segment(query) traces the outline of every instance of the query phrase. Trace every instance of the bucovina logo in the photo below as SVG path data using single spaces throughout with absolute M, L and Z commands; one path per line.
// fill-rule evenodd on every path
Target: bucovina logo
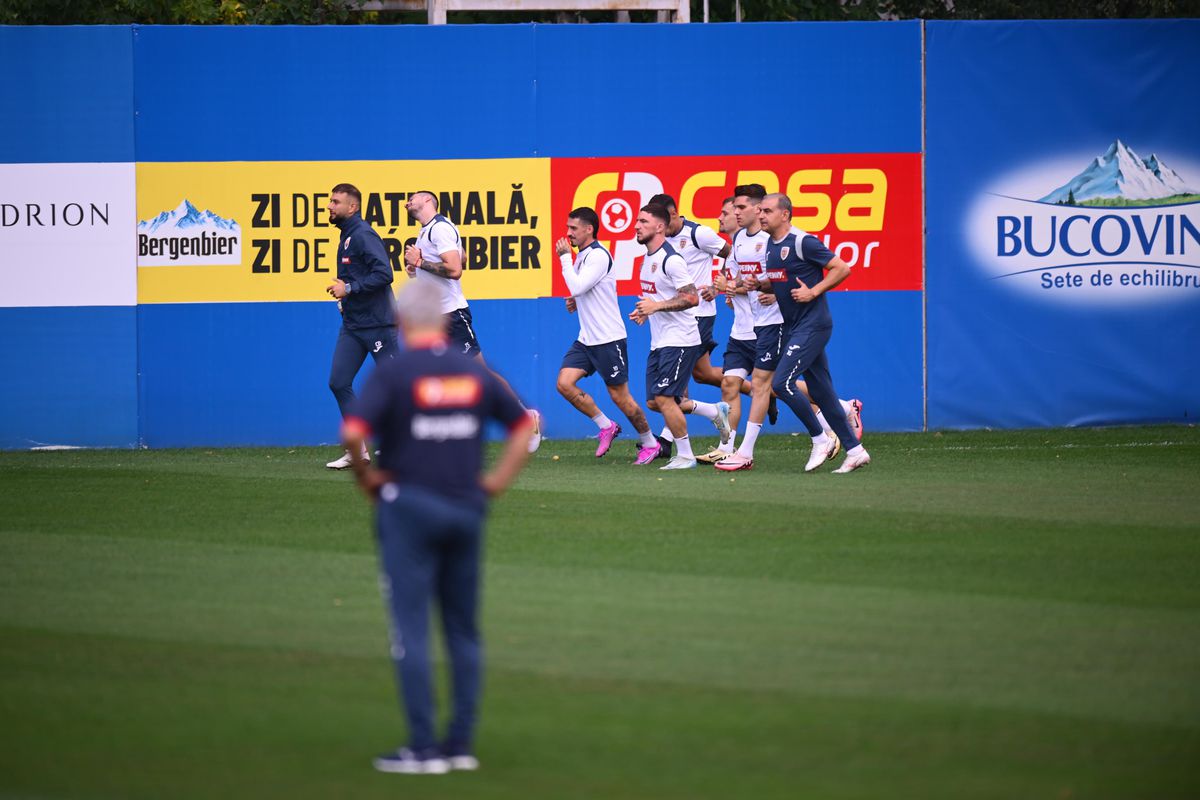
M 201 211 L 186 198 L 173 211 L 164 211 L 152 219 L 139 221 L 137 228 L 138 266 L 237 265 L 241 263 L 241 228 L 235 220 L 223 218 L 209 210 Z
M 1048 192 L 1047 188 L 1079 168 L 1079 160 L 1046 164 L 1008 174 L 980 196 L 969 215 L 966 230 L 968 248 L 979 265 L 999 284 L 1055 302 L 1090 305 L 1147 303 L 1200 297 L 1200 173 L 1193 164 L 1176 171 L 1155 153 L 1144 159 L 1119 139 L 1073 177 Z

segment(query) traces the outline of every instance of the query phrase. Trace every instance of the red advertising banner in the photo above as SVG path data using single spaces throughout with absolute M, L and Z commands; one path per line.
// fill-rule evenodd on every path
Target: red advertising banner
M 601 219 L 600 241 L 612 252 L 620 295 L 640 294 L 636 278 L 645 249 L 635 241 L 634 228 L 638 211 L 654 194 L 666 193 L 674 197 L 683 216 L 718 230 L 717 217 L 724 199 L 740 184 L 760 183 L 770 192 L 784 191 L 793 202 L 793 225 L 818 237 L 852 267 L 852 274 L 838 290 L 865 291 L 922 289 L 921 156 L 917 153 L 886 153 L 882 154 L 766 155 L 600 158 L 555 158 L 551 160 L 553 239 L 564 236 L 569 210 L 582 206 L 594 207 Z M 552 286 L 555 297 L 568 294 L 558 269 L 554 269 Z

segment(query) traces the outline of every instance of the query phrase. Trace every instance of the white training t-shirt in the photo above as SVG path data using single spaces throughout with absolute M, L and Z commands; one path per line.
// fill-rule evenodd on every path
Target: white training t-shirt
M 660 302 L 674 299 L 678 294 L 678 289 L 694 283 L 694 278 L 682 256 L 678 254 L 667 241 L 658 250 L 645 256 L 640 275 L 640 279 L 643 298 Z M 659 311 L 649 316 L 651 331 L 651 350 L 669 346 L 686 347 L 702 344 L 693 307 L 678 311 Z
M 751 275 L 761 279 L 765 274 L 765 269 L 767 245 L 770 240 L 769 234 L 764 230 L 752 235 L 741 229 L 735 236 L 734 245 L 735 249 L 731 251 L 730 260 L 736 260 L 741 275 Z M 744 295 L 735 298 L 735 303 L 743 296 L 751 309 L 754 326 L 783 324 L 783 319 L 778 303 L 765 306 L 758 301 L 759 292 L 752 291 Z
M 573 262 L 570 253 L 562 254 L 560 260 L 564 280 L 571 295 L 575 299 L 580 328 L 579 341 L 584 345 L 593 346 L 614 342 L 627 337 L 624 319 L 619 309 L 615 277 L 612 273 L 613 256 L 597 241 L 593 241 L 590 245 L 581 249 Z
M 727 243 L 717 233 L 707 227 L 681 217 L 683 225 L 679 232 L 666 238 L 678 254 L 684 257 L 698 289 L 712 285 L 712 274 L 715 258 Z M 699 304 L 694 310 L 697 317 L 716 316 L 716 307 L 713 301 L 708 301 L 701 298 Z
M 463 256 L 462 263 L 465 272 L 466 266 L 465 253 L 459 233 L 455 225 L 439 213 L 422 227 L 416 242 L 425 263 L 442 264 L 442 254 L 457 250 Z M 442 314 L 469 307 L 462 291 L 461 281 L 441 277 L 419 268 L 416 273 L 416 279 L 434 282 L 441 292 L 441 307 Z
M 744 229 L 739 229 L 734 235 L 730 253 L 725 262 L 725 271 L 730 284 L 735 283 L 742 275 L 741 261 L 745 261 L 749 265 L 757 262 L 756 256 L 765 257 L 765 241 L 747 240 L 749 236 Z M 754 330 L 755 316 L 752 302 L 748 294 L 732 294 L 734 318 L 731 334 L 731 338 L 747 341 L 756 340 L 756 335 Z

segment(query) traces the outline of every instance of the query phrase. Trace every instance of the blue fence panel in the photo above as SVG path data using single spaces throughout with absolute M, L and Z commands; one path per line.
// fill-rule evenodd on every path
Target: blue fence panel
M 133 447 L 138 441 L 137 395 L 136 308 L 126 307 L 36 308 L 0 308 L 0 374 L 4 379 L 0 396 L 0 449 L 50 446 Z
M 539 155 L 568 156 L 685 155 L 794 152 L 821 153 L 917 152 L 921 150 L 921 30 L 919 21 L 892 23 L 754 23 L 698 25 L 550 25 L 536 28 L 538 97 L 536 127 Z M 739 101 L 746 96 L 757 98 L 750 105 Z M 754 66 L 737 68 L 742 59 Z
M 0 52 L 12 73 L 8 79 L 0 83 L 0 163 L 132 162 L 134 158 L 133 78 L 133 50 L 131 29 L 126 26 L 100 27 L 0 27 Z
M 1200 405 L 1200 363 L 1193 351 L 1200 329 L 1200 227 L 1200 92 L 1194 64 L 1200 21 L 1105 21 L 1101 22 L 1045 22 L 929 23 L 927 30 L 927 265 L 929 417 L 930 427 L 1007 427 L 1194 420 Z
M 533 154 L 533 26 L 400 26 L 236 27 L 136 26 L 138 161 L 252 161 L 482 158 Z

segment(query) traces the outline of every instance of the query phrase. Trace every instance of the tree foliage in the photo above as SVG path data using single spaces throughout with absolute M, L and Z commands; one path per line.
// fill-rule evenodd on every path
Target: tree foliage
M 0 24 L 363 24 L 424 23 L 424 14 L 360 11 L 355 0 L 0 0 Z M 740 5 L 744 21 L 929 19 L 1163 18 L 1200 16 L 1200 0 L 743 0 Z M 612 22 L 613 12 L 570 13 L 513 11 L 509 12 L 454 12 L 449 19 L 454 23 L 562 22 Z M 709 21 L 732 21 L 736 18 L 735 0 L 709 0 Z M 692 20 L 703 20 L 703 0 L 692 0 Z M 653 13 L 633 13 L 634 22 L 652 21 Z

